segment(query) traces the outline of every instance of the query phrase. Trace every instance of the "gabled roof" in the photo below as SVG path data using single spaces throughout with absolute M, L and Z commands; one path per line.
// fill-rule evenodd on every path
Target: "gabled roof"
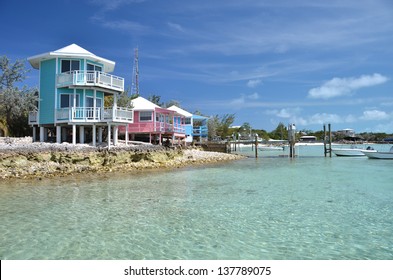
M 182 115 L 186 117 L 191 117 L 194 115 L 174 105 L 172 106 L 167 109 L 172 110 L 173 110 Z
M 45 53 L 30 57 L 28 59 L 33 68 L 38 69 L 41 61 L 49 59 L 58 57 L 63 58 L 83 58 L 91 60 L 95 62 L 103 63 L 103 71 L 108 73 L 113 71 L 115 66 L 115 62 L 97 56 L 83 48 L 75 44 L 72 44 L 57 50 L 51 52 Z
M 161 107 L 146 99 L 140 96 L 132 100 L 133 109 L 136 110 L 155 110 L 155 108 L 161 108 Z

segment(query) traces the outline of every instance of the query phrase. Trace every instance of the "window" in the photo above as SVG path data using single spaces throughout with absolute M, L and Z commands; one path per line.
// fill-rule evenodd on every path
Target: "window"
M 85 107 L 88 107 L 93 108 L 94 106 L 94 99 L 95 98 L 87 96 L 89 97 L 86 97 L 86 100 Z M 96 108 L 100 108 L 102 105 L 102 99 L 98 98 L 96 100 Z
M 86 97 L 86 102 L 85 107 L 94 107 L 94 98 L 90 97 Z
M 152 112 L 140 112 L 139 116 L 139 120 L 142 122 L 143 121 L 152 121 Z
M 78 60 L 62 60 L 61 63 L 61 71 L 62 73 L 71 71 L 80 70 L 80 61 Z
M 60 99 L 60 108 L 66 108 L 73 107 L 74 103 L 74 95 L 72 94 L 61 94 Z M 76 98 L 76 107 L 79 107 L 79 96 L 77 93 Z
M 192 118 L 189 117 L 185 118 L 185 123 L 186 125 L 190 125 L 191 123 L 191 119 Z
M 102 71 L 102 67 L 92 64 L 88 63 L 87 66 L 87 70 L 90 71 L 96 71 L 100 72 Z

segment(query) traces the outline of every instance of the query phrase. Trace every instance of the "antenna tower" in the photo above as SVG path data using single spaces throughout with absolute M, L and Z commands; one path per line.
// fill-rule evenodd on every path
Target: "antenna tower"
M 134 62 L 133 69 L 132 82 L 131 95 L 139 95 L 139 76 L 138 57 L 138 48 L 135 48 L 134 51 Z

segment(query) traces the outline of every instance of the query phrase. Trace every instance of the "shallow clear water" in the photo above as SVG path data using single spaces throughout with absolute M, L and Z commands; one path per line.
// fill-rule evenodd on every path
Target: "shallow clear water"
M 179 169 L 171 171 L 154 171 L 137 174 L 114 173 L 103 175 L 86 175 L 44 180 L 0 182 L 0 259 L 393 259 L 393 161 L 371 160 L 364 158 L 324 158 L 322 147 L 301 147 L 296 151 L 300 156 L 294 160 L 277 156 L 284 152 L 261 152 L 258 159 L 252 158 L 223 164 Z

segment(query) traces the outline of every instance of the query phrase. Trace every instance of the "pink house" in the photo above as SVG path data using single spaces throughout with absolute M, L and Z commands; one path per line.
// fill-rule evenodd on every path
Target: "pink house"
M 133 110 L 134 114 L 133 118 L 134 122 L 129 124 L 126 126 L 119 127 L 119 132 L 126 135 L 126 139 L 142 141 L 158 144 L 162 144 L 163 140 L 172 141 L 172 144 L 184 140 L 186 136 L 185 131 L 185 117 L 176 111 L 163 108 L 142 97 L 137 98 L 132 100 Z

